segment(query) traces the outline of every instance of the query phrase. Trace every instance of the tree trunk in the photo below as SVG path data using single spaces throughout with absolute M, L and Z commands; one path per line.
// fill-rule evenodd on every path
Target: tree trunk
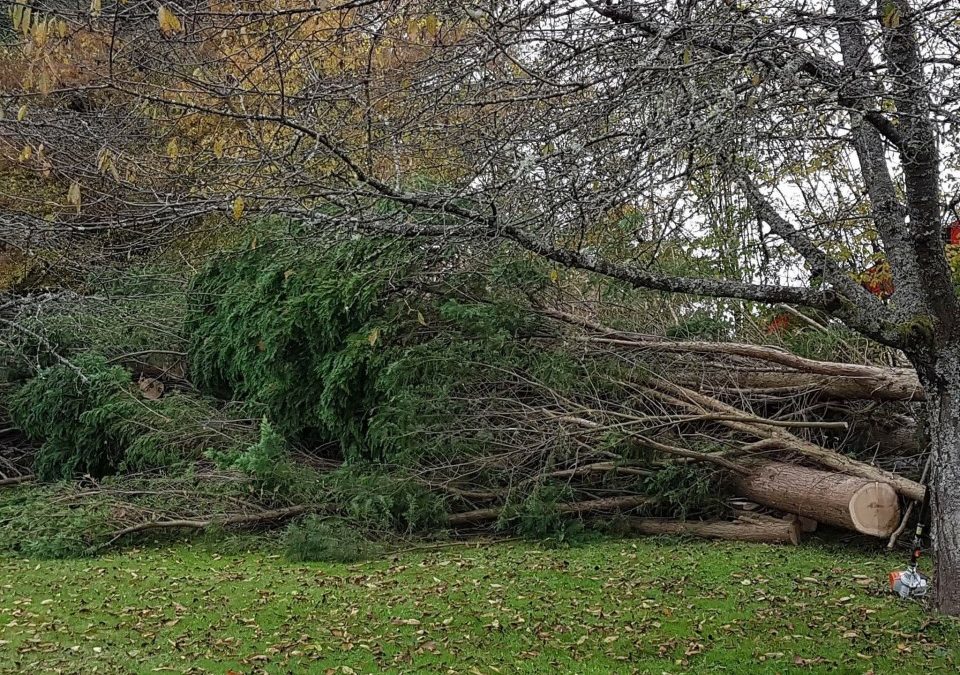
M 848 400 L 901 401 L 918 401 L 923 399 L 924 393 L 911 369 L 869 367 L 865 366 L 863 375 L 829 375 L 818 373 L 787 370 L 750 370 L 743 368 L 728 368 L 724 370 L 708 370 L 671 373 L 671 377 L 679 384 L 697 389 L 708 387 L 720 387 L 778 392 L 797 391 L 814 394 L 827 399 Z
M 935 579 L 935 606 L 942 613 L 960 616 L 960 345 L 942 355 L 933 369 L 935 381 L 927 390 L 935 392 L 928 397 L 928 418 L 931 449 L 930 516 Z
M 707 538 L 767 543 L 783 543 L 798 544 L 800 536 L 800 528 L 798 522 L 754 515 L 745 515 L 733 521 L 683 521 L 661 518 L 625 518 L 626 524 L 634 532 L 649 535 L 690 535 Z
M 898 525 L 900 513 L 896 491 L 888 484 L 843 474 L 827 472 L 795 465 L 776 462 L 756 464 L 756 470 L 747 475 L 737 477 L 735 484 L 740 494 L 763 505 L 820 522 L 834 525 L 872 536 L 888 537 Z

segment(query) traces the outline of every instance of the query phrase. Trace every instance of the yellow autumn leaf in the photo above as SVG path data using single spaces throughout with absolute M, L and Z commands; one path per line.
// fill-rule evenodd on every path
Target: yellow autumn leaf
M 19 156 L 19 161 L 24 162 L 29 161 L 33 154 L 33 148 L 29 145 L 25 145 L 21 152 Z
M 22 105 L 18 111 L 17 117 L 17 121 L 22 121 L 25 119 L 27 112 L 27 105 Z
M 98 171 L 101 173 L 105 173 L 112 161 L 110 152 L 108 148 L 104 147 L 99 152 L 97 161 Z
M 42 20 L 38 20 L 33 27 L 31 36 L 34 42 L 37 47 L 43 47 L 47 41 L 48 35 L 48 22 L 47 18 Z
M 221 138 L 216 140 L 213 146 L 213 151 L 216 158 L 221 159 L 224 154 L 226 143 L 224 139 Z
M 885 27 L 895 29 L 899 28 L 902 16 L 900 10 L 892 1 L 884 5 L 882 13 L 882 22 Z
M 439 30 L 439 21 L 435 14 L 429 14 L 424 19 L 424 33 L 430 38 L 434 38 Z
M 20 16 L 20 30 L 24 36 L 29 35 L 32 23 L 32 9 L 28 6 L 24 6 Z
M 92 16 L 97 17 L 101 16 L 102 10 L 102 4 L 101 0 L 91 0 L 90 6 L 89 10 Z
M 417 311 L 417 322 L 426 327 L 427 323 L 422 313 L 423 312 Z
M 103 147 L 98 154 L 97 163 L 98 171 L 102 174 L 110 173 L 116 180 L 119 180 L 119 175 L 115 165 L 114 158 L 108 147 Z
M 74 181 L 69 188 L 67 196 L 67 203 L 76 207 L 78 212 L 79 212 L 82 199 L 81 194 L 81 188 L 79 182 Z
M 40 76 L 38 84 L 38 90 L 42 95 L 47 95 L 51 92 L 52 88 L 52 84 L 48 73 L 44 72 Z
M 232 215 L 235 221 L 239 221 L 243 215 L 245 203 L 242 197 L 238 195 L 233 202 L 232 207 Z
M 551 282 L 556 283 L 558 282 L 559 278 L 559 274 L 558 269 L 555 268 L 551 269 L 549 274 L 550 280 Z
M 168 142 L 166 148 L 166 152 L 167 156 L 171 159 L 175 159 L 178 157 L 179 151 L 177 140 L 176 138 L 171 138 Z
M 374 346 L 378 340 L 380 335 L 380 330 L 378 326 L 372 330 L 367 336 L 367 340 L 370 346 Z
M 158 10 L 158 21 L 161 32 L 167 35 L 179 32 L 183 29 L 180 19 L 165 5 L 161 5 Z
M 24 1 L 19 0 L 11 6 L 10 10 L 11 24 L 14 31 L 19 30 L 23 15 L 24 8 Z

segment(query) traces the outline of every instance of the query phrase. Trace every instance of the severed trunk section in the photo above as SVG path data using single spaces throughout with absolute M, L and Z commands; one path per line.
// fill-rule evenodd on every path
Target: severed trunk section
M 712 520 L 708 521 L 684 521 L 661 518 L 626 518 L 626 525 L 634 532 L 647 535 L 688 535 L 707 538 L 766 543 L 779 543 L 798 544 L 801 532 L 799 522 L 795 520 L 782 520 L 766 516 L 745 514 L 733 521 Z
M 750 474 L 736 477 L 736 487 L 742 495 L 758 503 L 806 518 L 856 531 L 867 535 L 881 537 L 889 536 L 898 525 L 900 514 L 898 495 L 894 489 L 887 483 L 780 462 L 766 462 L 756 465 Z

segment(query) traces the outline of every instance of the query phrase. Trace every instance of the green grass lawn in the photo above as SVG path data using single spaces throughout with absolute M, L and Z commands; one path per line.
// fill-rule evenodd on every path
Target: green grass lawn
M 811 545 L 796 548 L 654 539 L 600 541 L 568 549 L 549 549 L 530 544 L 486 544 L 407 553 L 356 565 L 292 564 L 268 547 L 218 556 L 207 544 L 125 552 L 96 559 L 45 561 L 0 559 L 0 669 L 4 672 L 69 672 L 364 673 L 377 671 L 494 673 L 727 672 L 743 673 L 831 671 L 857 673 L 954 672 L 960 662 L 960 623 L 935 617 L 918 604 L 900 601 L 885 593 L 885 573 L 903 563 L 901 557 Z

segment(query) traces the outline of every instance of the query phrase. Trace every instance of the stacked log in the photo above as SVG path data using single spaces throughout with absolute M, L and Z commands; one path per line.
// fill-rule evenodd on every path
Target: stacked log
M 896 491 L 887 483 L 780 462 L 766 462 L 754 465 L 751 473 L 738 475 L 734 480 L 738 493 L 760 504 L 814 521 L 852 530 L 869 536 L 888 537 L 896 528 L 900 520 L 899 500 Z
M 638 534 L 651 535 L 687 535 L 713 539 L 721 539 L 762 543 L 799 544 L 801 531 L 798 521 L 775 518 L 758 514 L 749 515 L 745 514 L 733 520 L 684 521 L 661 518 L 626 518 L 626 523 L 630 530 Z

